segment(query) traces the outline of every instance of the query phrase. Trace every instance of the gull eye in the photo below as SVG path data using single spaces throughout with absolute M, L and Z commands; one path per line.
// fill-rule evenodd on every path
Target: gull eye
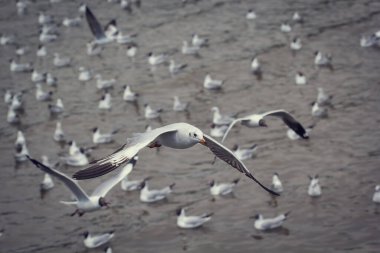
M 198 134 L 194 133 L 194 137 L 197 137 L 197 135 Z

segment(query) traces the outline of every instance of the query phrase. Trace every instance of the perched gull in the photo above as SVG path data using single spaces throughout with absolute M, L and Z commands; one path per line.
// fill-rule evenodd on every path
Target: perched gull
M 126 11 L 130 13 L 132 13 L 132 7 L 131 3 L 127 0 L 121 0 L 120 3 L 121 8 Z
M 291 32 L 292 30 L 292 29 L 289 23 L 285 22 L 281 24 L 280 29 L 282 32 L 287 33 Z
M 241 122 L 241 124 L 247 127 L 253 128 L 254 127 L 267 127 L 266 120 L 265 122 L 265 117 L 270 116 L 281 118 L 286 125 L 304 139 L 308 139 L 308 136 L 305 129 L 304 128 L 291 114 L 284 110 L 280 109 L 281 110 L 276 110 L 267 112 L 262 114 L 252 114 L 245 117 L 239 118 L 235 120 L 231 123 L 222 140 L 222 142 L 225 140 L 228 134 L 231 129 L 237 122 Z
M 64 133 L 62 129 L 62 126 L 60 121 L 57 121 L 56 126 L 53 137 L 54 140 L 58 142 L 62 142 L 65 141 L 65 137 Z
M 172 58 L 170 61 L 169 67 L 169 71 L 172 76 L 176 75 L 177 74 L 182 70 L 187 67 L 187 64 L 176 64 L 174 60 Z
M 129 45 L 127 48 L 127 49 L 126 53 L 127 57 L 132 58 L 134 60 L 137 53 L 137 46 L 135 45 Z
M 47 73 L 46 75 L 46 79 L 45 81 L 48 86 L 56 86 L 58 81 L 59 80 L 50 73 Z
M 130 191 L 141 190 L 142 183 L 148 179 L 150 178 L 145 178 L 142 180 L 128 180 L 128 175 L 126 176 L 125 176 L 121 182 L 121 189 L 125 191 Z M 126 166 L 128 166 L 127 164 Z
M 17 54 L 15 55 L 22 56 L 26 54 L 30 51 L 30 48 L 27 46 L 23 46 L 25 47 L 18 47 L 15 52 Z
M 56 34 L 52 34 L 44 32 L 41 32 L 39 36 L 39 41 L 42 43 L 48 43 L 56 41 L 58 39 L 58 35 Z
M 16 110 L 12 108 L 12 107 L 11 105 L 8 109 L 7 118 L 7 122 L 11 124 L 16 124 L 20 123 L 20 118 L 19 114 L 15 111 Z
M 262 231 L 274 229 L 282 226 L 283 224 L 290 212 L 288 212 L 284 214 L 281 214 L 273 218 L 269 218 L 265 219 L 264 218 L 261 214 L 257 214 L 255 217 L 255 221 L 254 226 L 257 230 L 261 230 Z
M 112 253 L 113 252 L 111 247 L 107 246 L 109 247 L 105 248 L 104 252 L 107 253 Z M 121 0 L 123 1 L 125 0 Z
M 67 165 L 76 167 L 80 167 L 88 165 L 89 163 L 88 159 L 83 148 L 79 148 L 79 152 L 75 153 L 75 154 L 63 157 L 61 157 L 61 160 Z
M 45 46 L 43 45 L 39 45 L 37 50 L 36 52 L 36 56 L 39 57 L 45 57 L 47 54 L 47 50 Z
M 115 38 L 117 43 L 120 44 L 127 44 L 132 42 L 132 37 L 136 35 L 132 35 L 124 34 L 120 31 L 119 31 L 116 36 Z
M 322 106 L 329 105 L 331 104 L 331 101 L 333 97 L 332 95 L 327 95 L 322 87 L 318 87 L 317 103 Z
M 40 185 L 40 189 L 43 191 L 47 191 L 53 188 L 54 187 L 54 183 L 51 177 L 48 173 L 45 173 L 44 176 L 43 180 Z
M 98 127 L 92 128 L 93 136 L 92 140 L 94 144 L 100 144 L 109 143 L 113 141 L 113 136 L 120 130 L 115 130 L 109 133 L 100 133 L 100 131 Z
M 0 38 L 0 45 L 4 45 L 3 46 L 7 45 L 11 45 L 16 43 L 16 40 L 14 35 L 8 35 L 0 34 L 1 35 Z
M 167 56 L 163 54 L 156 55 L 151 52 L 150 52 L 147 54 L 148 58 L 148 63 L 152 66 L 154 66 L 165 63 L 167 60 Z
M 199 50 L 200 50 L 200 47 L 198 46 L 193 46 L 195 45 L 191 46 L 189 45 L 188 41 L 183 41 L 182 47 L 181 50 L 182 54 L 187 55 L 197 55 Z
M 281 181 L 280 181 L 278 173 L 274 173 L 272 179 L 272 183 L 271 188 L 274 192 L 281 193 L 283 192 L 283 186 Z
M 307 80 L 305 74 L 304 76 L 303 72 L 297 72 L 295 76 L 295 81 L 296 85 L 305 85 L 307 84 Z
M 262 78 L 262 71 L 260 63 L 258 57 L 253 57 L 251 61 L 251 71 L 253 75 L 255 75 L 257 80 L 261 80 Z
M 95 75 L 96 81 L 96 85 L 99 90 L 103 90 L 111 88 L 116 82 L 116 80 L 114 79 L 103 79 L 101 75 L 100 74 L 96 74 L 98 75 Z
M 326 67 L 330 69 L 331 70 L 333 70 L 332 60 L 332 56 L 327 54 L 324 54 L 320 51 L 316 51 L 315 54 L 314 62 L 315 66 L 320 67 Z
M 85 67 L 79 67 L 79 73 L 78 80 L 82 82 L 84 82 L 88 81 L 92 79 L 92 73 L 89 69 L 88 71 Z
M 17 145 L 22 145 L 26 144 L 26 140 L 24 135 L 22 131 L 20 129 L 17 133 L 17 137 L 15 143 L 15 147 L 19 146 Z
M 147 119 L 156 119 L 160 117 L 160 113 L 164 110 L 160 108 L 158 109 L 152 109 L 150 105 L 148 104 L 146 104 L 144 105 L 145 109 L 144 117 Z
M 234 188 L 238 183 L 240 179 L 236 179 L 229 183 L 216 183 L 214 179 L 209 182 L 210 190 L 211 195 L 216 196 L 221 195 L 221 196 L 230 194 L 231 193 L 232 193 Z
M 308 195 L 312 197 L 319 197 L 321 194 L 322 193 L 320 184 L 319 183 L 319 177 L 320 176 L 316 175 L 313 177 L 309 176 L 310 182 L 308 189 Z
M 212 137 L 219 137 L 217 138 L 223 137 L 228 128 L 228 126 L 226 125 L 217 125 L 213 123 L 212 125 L 211 123 L 211 127 L 210 134 Z
M 231 149 L 236 157 L 241 161 L 251 158 L 252 158 L 257 154 L 255 154 L 257 150 L 257 144 L 253 144 L 251 147 L 247 148 L 240 148 L 240 146 L 238 145 L 233 145 L 235 146 Z
M 211 110 L 213 113 L 213 118 L 212 120 L 213 124 L 218 125 L 228 125 L 232 123 L 235 119 L 234 117 L 227 115 L 222 115 L 218 107 L 215 106 L 211 108 Z
M 53 65 L 56 67 L 62 68 L 60 67 L 66 67 L 70 65 L 71 63 L 71 59 L 68 57 L 61 57 L 59 53 L 54 53 Z
M 11 90 L 7 89 L 4 94 L 4 102 L 8 105 L 10 105 L 12 103 L 13 97 L 13 92 Z
M 41 73 L 34 69 L 31 75 L 31 78 L 32 82 L 38 83 L 43 82 L 45 81 L 46 77 L 46 73 Z
M 302 47 L 302 43 L 300 38 L 298 37 L 296 37 L 291 41 L 290 48 L 292 51 L 294 55 L 295 53 L 295 52 L 300 50 Z
M 129 102 L 133 102 L 137 101 L 137 99 L 139 96 L 139 94 L 135 92 L 132 92 L 132 91 L 129 85 L 125 85 L 124 88 L 123 96 L 123 100 Z
M 302 23 L 303 21 L 303 19 L 299 13 L 300 12 L 295 12 L 292 17 L 292 20 L 297 23 Z
M 210 90 L 216 90 L 221 89 L 224 82 L 224 80 L 220 80 L 212 79 L 210 75 L 211 74 L 207 74 L 204 80 L 203 87 Z
M 81 23 L 82 20 L 80 16 L 73 18 L 71 18 L 65 17 L 62 22 L 62 25 L 66 27 L 78 27 Z
M 17 93 L 12 97 L 12 101 L 10 107 L 13 110 L 22 110 L 23 108 L 22 93 Z
M 253 20 L 257 18 L 255 17 L 257 17 L 255 12 L 251 9 L 249 9 L 246 15 L 246 19 L 249 20 Z
M 19 16 L 23 16 L 23 15 L 27 14 L 27 8 L 30 3 L 28 2 L 30 1 L 18 0 L 16 3 L 17 12 Z
M 137 134 L 135 134 L 134 137 L 127 140 L 127 143 L 110 155 L 92 162 L 92 165 L 88 168 L 77 172 L 72 176 L 76 179 L 80 180 L 93 178 L 101 176 L 114 170 L 134 156 L 142 149 L 147 146 L 152 148 L 161 146 L 161 145 L 176 149 L 184 149 L 189 148 L 199 143 L 209 148 L 215 155 L 253 180 L 267 191 L 273 194 L 278 195 L 263 185 L 254 177 L 240 160 L 228 149 L 204 133 L 199 129 L 187 123 L 175 123 L 151 130 L 153 131 Z
M 43 12 L 40 12 L 38 18 L 38 23 L 41 25 L 49 24 L 54 22 L 54 20 L 53 16 L 49 15 L 47 15 Z
M 69 148 L 69 155 L 74 155 L 78 153 L 80 153 L 80 148 L 79 148 L 74 140 L 68 142 Z
M 105 200 L 105 195 L 127 175 L 132 171 L 133 167 L 138 160 L 134 158 L 129 161 L 130 166 L 126 166 L 116 175 L 108 179 L 102 183 L 98 186 L 96 188 L 90 196 L 80 187 L 76 181 L 72 179 L 68 176 L 61 172 L 54 169 L 48 167 L 44 165 L 38 161 L 28 157 L 31 162 L 38 168 L 47 173 L 57 178 L 63 182 L 71 191 L 75 195 L 76 201 L 67 202 L 63 201 L 60 202 L 66 205 L 73 205 L 77 207 L 74 213 L 70 214 L 73 216 L 77 213 L 80 217 L 86 212 L 90 212 L 95 211 L 100 209 L 104 206 L 108 207 L 108 204 Z
M 372 201 L 376 203 L 380 203 L 380 185 L 376 185 L 375 187 L 375 191 L 373 195 Z
M 205 223 L 210 220 L 213 213 L 209 213 L 203 214 L 200 216 L 186 216 L 184 208 L 181 208 L 176 211 L 177 215 L 177 226 L 181 228 L 188 229 L 197 228 L 201 226 Z
M 100 102 L 99 100 L 98 108 L 102 110 L 110 110 L 112 106 L 112 99 L 111 94 L 107 92 L 107 93 L 102 96 Z
M 50 101 L 52 99 L 53 93 L 52 91 L 43 91 L 42 86 L 40 83 L 37 83 L 36 86 L 36 100 L 39 101 Z
M 208 44 L 208 40 L 207 38 L 203 38 L 201 37 L 197 34 L 193 34 L 192 37 L 192 44 L 194 47 L 198 47 L 199 48 L 203 46 L 206 46 Z
M 32 64 L 30 63 L 18 63 L 13 59 L 11 59 L 10 62 L 10 71 L 13 72 L 27 72 L 32 71 Z
M 322 118 L 327 118 L 328 116 L 328 109 L 325 107 L 323 107 L 319 106 L 318 102 L 313 102 L 312 110 L 311 113 L 313 117 Z
M 51 115 L 56 115 L 60 114 L 64 112 L 64 106 L 61 98 L 58 98 L 55 105 L 53 104 L 48 104 L 48 108 L 50 112 Z
M 118 32 L 118 30 L 116 26 L 116 20 L 112 20 L 106 25 L 104 29 L 102 27 L 90 9 L 86 6 L 85 14 L 87 22 L 89 26 L 91 31 L 95 38 L 95 43 L 100 44 L 105 44 L 114 41 L 115 37 Z
M 173 107 L 173 111 L 177 112 L 181 112 L 186 111 L 188 110 L 189 102 L 186 102 L 184 103 L 180 101 L 178 96 L 174 96 L 173 99 L 174 100 Z
M 362 36 L 360 40 L 360 46 L 364 48 L 369 47 L 375 46 L 379 46 L 380 44 L 380 39 L 376 34 L 372 34 L 368 36 L 362 35 Z
M 26 144 L 25 143 L 22 145 L 17 145 L 15 149 L 16 153 L 15 151 L 14 157 L 16 161 L 17 162 L 21 162 L 26 161 L 29 154 L 29 152 Z
M 105 244 L 109 242 L 114 236 L 114 231 L 112 231 L 107 233 L 96 235 L 92 235 L 87 231 L 83 233 L 84 238 L 85 238 L 83 242 L 84 242 L 85 247 L 90 248 L 96 248 Z
M 147 203 L 151 203 L 165 199 L 171 193 L 173 188 L 175 185 L 175 183 L 172 184 L 168 186 L 158 190 L 149 190 L 147 180 L 144 180 L 141 185 L 140 198 L 141 201 Z

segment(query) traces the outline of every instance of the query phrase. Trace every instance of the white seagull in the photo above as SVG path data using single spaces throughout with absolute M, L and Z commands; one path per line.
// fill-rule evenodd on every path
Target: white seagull
M 114 79 L 103 79 L 101 75 L 100 74 L 96 74 L 98 75 L 95 75 L 96 81 L 96 85 L 99 90 L 103 90 L 111 88 L 116 82 L 116 80 Z
M 56 127 L 54 132 L 53 139 L 58 142 L 64 142 L 65 140 L 65 135 L 62 129 L 62 126 L 60 121 L 57 121 L 56 123 Z
M 170 61 L 169 67 L 169 71 L 172 76 L 176 75 L 177 74 L 182 70 L 187 67 L 187 64 L 176 64 L 174 60 L 172 58 Z
M 60 57 L 62 56 L 58 53 L 54 53 L 53 65 L 56 67 L 60 68 L 62 67 L 66 67 L 70 65 L 71 63 L 71 59 L 68 57 Z
M 234 117 L 227 115 L 222 115 L 218 107 L 215 106 L 211 108 L 211 110 L 213 114 L 213 118 L 212 120 L 213 124 L 218 125 L 228 125 L 232 123 L 235 119 Z
M 322 193 L 321 187 L 319 183 L 319 177 L 320 176 L 316 175 L 313 177 L 309 176 L 310 182 L 308 189 L 308 195 L 312 197 L 319 197 Z
M 160 117 L 160 113 L 164 110 L 160 108 L 159 109 L 155 109 L 151 108 L 152 107 L 148 104 L 146 104 L 144 105 L 145 109 L 144 115 L 145 119 L 156 119 Z
M 198 46 L 194 46 L 196 45 L 190 46 L 188 42 L 189 41 L 183 41 L 182 47 L 181 50 L 182 54 L 187 55 L 197 55 L 199 50 L 200 50 L 200 47 Z
M 241 122 L 242 125 L 250 128 L 257 127 L 267 127 L 266 120 L 265 122 L 265 117 L 269 117 L 269 116 L 281 118 L 286 125 L 304 139 L 308 139 L 308 136 L 305 129 L 304 128 L 291 114 L 286 111 L 282 109 L 278 110 L 275 110 L 260 114 L 252 114 L 245 117 L 239 118 L 235 120 L 231 123 L 222 140 L 222 142 L 225 140 L 228 134 L 231 129 L 237 122 Z
M 333 97 L 332 95 L 327 95 L 322 87 L 318 87 L 317 103 L 322 106 L 326 105 L 330 105 L 331 103 L 331 101 Z
M 257 57 L 253 57 L 251 61 L 251 70 L 252 74 L 256 76 L 257 80 L 261 80 L 262 78 L 262 72 L 261 65 L 259 61 L 259 58 Z
M 90 9 L 86 6 L 85 9 L 85 13 L 86 19 L 91 31 L 95 38 L 95 43 L 100 44 L 105 44 L 111 42 L 115 40 L 115 37 L 118 32 L 118 30 L 116 26 L 116 20 L 111 20 L 103 29 L 99 22 L 94 15 Z
M 201 48 L 199 47 L 206 46 L 208 44 L 208 40 L 207 38 L 203 38 L 201 37 L 197 34 L 193 34 L 192 39 L 192 45 L 195 47 Z
M 307 84 L 307 80 L 305 75 L 301 72 L 297 72 L 295 76 L 295 81 L 296 85 L 305 85 Z
M 36 100 L 39 101 L 50 101 L 52 99 L 53 93 L 52 91 L 43 91 L 42 86 L 40 83 L 37 83 L 36 86 Z
M 189 102 L 182 102 L 180 101 L 178 96 L 174 96 L 173 99 L 174 100 L 173 107 L 173 111 L 177 112 L 181 112 L 186 111 L 188 110 Z
M 17 163 L 18 162 L 22 162 L 27 160 L 27 156 L 29 155 L 29 152 L 26 144 L 22 144 L 24 145 L 17 145 L 15 149 L 16 153 L 15 151 L 14 157 Z
M 331 70 L 333 70 L 332 60 L 332 56 L 328 54 L 324 54 L 320 51 L 316 51 L 315 54 L 314 62 L 315 66 L 320 67 L 326 67 L 330 69 Z
M 19 146 L 17 145 L 22 145 L 26 144 L 26 140 L 24 135 L 22 131 L 20 129 L 17 133 L 17 137 L 15 143 L 15 147 Z
M 228 125 L 221 125 L 211 124 L 210 134 L 212 137 L 216 137 L 218 138 L 223 137 L 228 128 Z
M 48 104 L 48 108 L 51 114 L 52 115 L 56 115 L 60 114 L 64 112 L 64 106 L 61 98 L 58 98 L 55 105 L 53 104 Z
M 12 108 L 12 107 L 11 105 L 8 109 L 7 118 L 7 122 L 11 124 L 16 124 L 20 123 L 20 118 L 19 114 L 15 111 L 16 110 Z
M 278 195 L 260 183 L 237 157 L 227 148 L 212 138 L 205 134 L 198 128 L 186 123 L 175 123 L 151 130 L 153 131 L 143 133 L 135 134 L 133 138 L 127 139 L 127 143 L 113 153 L 103 158 L 92 162 L 92 165 L 88 168 L 77 172 L 72 176 L 76 179 L 80 180 L 98 177 L 113 171 L 121 165 L 127 162 L 133 157 L 142 149 L 147 146 L 152 148 L 161 146 L 161 145 L 176 149 L 184 149 L 189 148 L 199 143 L 207 147 L 218 157 L 257 183 L 267 191 L 275 195 Z
M 154 66 L 162 64 L 166 62 L 167 60 L 167 56 L 163 54 L 156 55 L 151 52 L 150 52 L 147 54 L 148 58 L 148 63 L 152 66 Z
M 32 82 L 38 83 L 43 82 L 45 81 L 46 77 L 46 73 L 41 73 L 34 69 L 31 75 L 31 78 Z
M 376 203 L 380 203 L 380 185 L 376 185 L 375 187 L 375 191 L 373 195 L 372 201 Z
M 212 90 L 216 90 L 221 89 L 224 82 L 224 80 L 220 80 L 212 79 L 210 75 L 211 74 L 207 74 L 204 80 L 204 81 L 203 85 L 205 89 Z
M 210 220 L 213 213 L 208 213 L 198 216 L 186 216 L 184 208 L 181 208 L 176 211 L 177 215 L 177 226 L 181 228 L 188 229 L 197 228 L 201 226 L 205 223 Z
M 65 17 L 62 22 L 62 25 L 66 27 L 78 27 L 81 23 L 82 19 L 79 15 L 78 17 L 72 18 Z
M 255 217 L 255 221 L 254 226 L 257 230 L 263 231 L 267 230 L 271 230 L 282 226 L 284 222 L 287 218 L 290 212 L 288 212 L 284 214 L 281 214 L 273 218 L 268 218 L 264 219 L 264 218 L 261 214 L 257 214 Z
M 92 79 L 92 74 L 91 70 L 89 70 L 84 67 L 79 67 L 79 71 L 78 80 L 82 82 L 84 82 L 88 81 Z
M 45 57 L 47 54 L 47 50 L 45 46 L 43 45 L 39 45 L 37 50 L 36 52 L 36 56 L 39 57 Z
M 127 57 L 132 58 L 132 60 L 134 60 L 137 53 L 137 46 L 135 45 L 129 45 L 127 48 L 127 49 L 126 53 Z
M 291 32 L 292 30 L 292 29 L 289 23 L 285 22 L 281 24 L 280 29 L 282 32 L 287 33 Z
M 101 246 L 109 242 L 114 236 L 114 231 L 109 232 L 107 233 L 96 235 L 92 235 L 87 231 L 83 233 L 84 238 L 85 238 L 83 242 L 84 242 L 85 247 L 90 248 L 96 248 Z
M 125 85 L 124 88 L 123 96 L 123 100 L 129 102 L 133 102 L 137 101 L 137 99 L 139 96 L 139 94 L 135 92 L 132 92 L 132 91 L 129 85 Z
M 311 113 L 313 117 L 322 118 L 327 118 L 328 116 L 328 109 L 325 107 L 323 107 L 319 106 L 318 102 L 313 102 L 312 110 Z
M 249 20 L 253 20 L 257 18 L 255 17 L 257 17 L 255 12 L 251 9 L 249 9 L 246 15 L 246 19 Z
M 79 186 L 77 182 L 68 176 L 61 172 L 54 169 L 48 167 L 38 161 L 33 159 L 28 156 L 28 158 L 36 167 L 49 174 L 56 177 L 64 183 L 70 190 L 74 194 L 76 201 L 67 202 L 65 201 L 61 201 L 62 204 L 69 205 L 73 205 L 77 207 L 74 213 L 70 214 L 73 216 L 77 213 L 80 217 L 86 212 L 90 212 L 98 210 L 105 206 L 108 207 L 108 204 L 105 199 L 106 194 L 116 185 L 127 175 L 132 171 L 133 167 L 138 160 L 134 158 L 130 160 L 130 166 L 126 166 L 116 175 L 108 179 L 102 183 L 98 186 L 96 188 L 90 196 Z
M 54 187 L 54 183 L 51 177 L 48 173 L 45 173 L 44 176 L 43 180 L 40 185 L 40 189 L 43 191 L 47 191 L 53 188 Z
M 11 59 L 10 62 L 10 71 L 13 72 L 27 72 L 32 71 L 32 64 L 30 63 L 18 63 L 13 59 Z
M 175 185 L 175 183 L 161 189 L 157 189 L 151 190 L 148 188 L 147 180 L 146 179 L 141 183 L 140 200 L 143 202 L 147 203 L 151 203 L 165 199 L 171 193 L 173 188 Z
M 216 183 L 214 179 L 209 182 L 210 190 L 211 195 L 216 196 L 224 196 L 229 194 L 233 192 L 233 190 L 238 183 L 240 179 L 236 179 L 229 183 Z
M 283 192 L 283 186 L 281 181 L 280 181 L 278 173 L 274 173 L 272 179 L 272 183 L 271 188 L 274 192 L 281 193 Z
M 240 148 L 240 146 L 235 144 L 233 148 L 231 149 L 236 157 L 240 160 L 242 161 L 251 158 L 252 158 L 257 155 L 255 154 L 257 150 L 257 144 L 253 144 L 251 147 L 247 148 Z
M 100 131 L 98 127 L 92 128 L 93 136 L 92 140 L 94 144 L 102 144 L 109 143 L 113 141 L 113 136 L 120 130 L 115 130 L 109 133 L 100 133 Z
M 111 94 L 107 92 L 107 93 L 102 96 L 100 102 L 99 100 L 98 108 L 102 110 L 110 110 L 112 106 L 112 99 Z

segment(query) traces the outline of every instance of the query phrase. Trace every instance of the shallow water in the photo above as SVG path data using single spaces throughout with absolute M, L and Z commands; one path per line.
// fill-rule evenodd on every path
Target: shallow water
M 49 5 L 46 0 L 30 5 L 28 16 L 18 18 L 13 1 L 2 1 L 0 30 L 6 34 L 13 33 L 32 49 L 31 53 L 22 57 L 22 61 L 32 61 L 39 71 L 49 71 L 60 80 L 54 98 L 62 97 L 66 110 L 62 122 L 65 133 L 81 145 L 91 145 L 91 127 L 98 126 L 104 131 L 121 127 L 115 143 L 101 146 L 92 153 L 92 157 L 99 158 L 115 150 L 134 132 L 142 132 L 147 123 L 159 128 L 160 122 L 148 122 L 121 98 L 122 85 L 128 84 L 141 93 L 140 108 L 145 102 L 166 109 L 162 116 L 163 125 L 186 120 L 208 133 L 211 120 L 211 106 L 220 106 L 222 113 L 240 113 L 261 112 L 281 108 L 289 110 L 306 126 L 312 123 L 310 104 L 316 97 L 319 85 L 334 96 L 330 117 L 317 123 L 309 141 L 290 141 L 286 136 L 286 129 L 278 119 L 268 120 L 269 128 L 251 129 L 236 127 L 225 144 L 230 147 L 236 143 L 244 145 L 258 144 L 258 157 L 244 162 L 265 185 L 270 185 L 272 173 L 278 172 L 285 188 L 276 208 L 269 205 L 270 197 L 258 186 L 221 162 L 211 165 L 212 154 L 199 145 L 187 150 L 161 149 L 159 153 L 147 149 L 140 152 L 140 160 L 130 177 L 141 178 L 150 175 L 152 188 L 176 182 L 175 191 L 166 202 L 151 205 L 140 203 L 137 193 L 125 193 L 117 186 L 107 197 L 113 208 L 70 218 L 71 208 L 58 203 L 70 197 L 64 186 L 56 180 L 56 187 L 41 200 L 39 196 L 39 185 L 44 175 L 27 162 L 14 170 L 13 149 L 17 128 L 5 123 L 7 109 L 4 103 L 0 108 L 4 120 L 0 123 L 1 153 L 0 229 L 5 229 L 0 241 L 1 252 L 86 252 L 79 234 L 86 230 L 93 232 L 117 231 L 112 243 L 113 252 L 245 252 L 249 251 L 284 252 L 379 252 L 379 209 L 371 201 L 375 184 L 379 183 L 379 94 L 379 50 L 359 48 L 360 35 L 379 30 L 380 6 L 379 1 L 202 1 L 182 7 L 179 0 L 159 1 L 144 1 L 141 9 L 128 16 L 117 5 L 100 1 L 87 1 L 102 24 L 115 17 L 122 31 L 138 33 L 139 52 L 135 64 L 125 57 L 125 47 L 113 44 L 106 47 L 101 58 L 86 56 L 84 44 L 92 38 L 85 21 L 79 28 L 60 28 L 61 40 L 47 45 L 49 56 L 43 61 L 36 59 L 34 51 L 38 44 L 37 13 L 43 9 L 61 19 L 66 16 L 75 17 L 79 0 Z M 26 110 L 20 127 L 25 133 L 31 155 L 37 158 L 44 154 L 54 161 L 63 150 L 52 138 L 56 121 L 49 118 L 46 103 L 36 102 L 29 74 L 10 74 L 8 59 L 14 56 L 14 47 L 0 47 L 2 88 L 27 89 L 25 96 Z M 96 107 L 101 94 L 97 92 L 94 80 L 82 85 L 77 80 L 78 66 L 86 66 L 108 78 L 117 77 L 117 84 L 113 91 L 113 109 L 102 114 Z M 190 206 L 189 213 L 215 212 L 213 219 L 202 228 L 191 231 L 181 230 L 176 227 L 175 209 L 181 206 Z M 144 57 L 150 51 L 167 53 L 175 60 L 189 65 L 185 72 L 171 79 L 166 67 L 160 67 L 152 74 Z M 291 210 L 291 214 L 282 229 L 269 233 L 255 231 L 250 217 L 259 212 L 268 217 Z M 241 177 L 233 197 L 212 200 L 206 183 L 212 179 L 223 181 Z M 181 55 L 180 48 L 184 39 L 190 40 L 193 32 L 209 37 L 210 47 L 200 49 L 201 58 Z M 313 54 L 316 49 L 333 54 L 334 71 L 314 69 Z M 312 200 L 307 196 L 308 174 L 319 174 L 323 190 L 322 198 Z M 226 79 L 223 92 L 215 93 L 203 91 L 203 78 L 207 72 L 217 79 Z M 305 17 L 305 24 L 293 26 L 292 35 L 284 35 L 279 28 L 281 23 L 290 19 L 295 10 Z M 171 111 L 173 95 L 191 103 L 191 118 Z M 52 65 L 52 52 L 59 52 L 74 59 L 74 67 L 55 69 Z M 250 74 L 250 60 L 254 54 L 259 54 L 263 67 L 263 80 L 259 82 Z M 301 36 L 303 49 L 293 58 L 288 45 L 294 35 Z M 304 71 L 310 83 L 304 87 L 295 87 L 294 76 L 297 71 Z M 254 22 L 247 22 L 244 15 L 249 8 L 254 8 L 258 17 Z M 92 190 L 101 179 L 80 182 L 86 189 Z M 61 167 L 65 173 L 73 174 L 78 168 Z

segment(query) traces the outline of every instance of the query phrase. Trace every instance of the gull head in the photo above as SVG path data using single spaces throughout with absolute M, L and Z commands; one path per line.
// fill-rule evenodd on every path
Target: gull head
M 98 131 L 98 127 L 94 127 L 93 129 L 92 127 L 92 132 L 94 133 Z
M 378 192 L 380 192 L 380 185 L 376 185 L 375 187 L 375 191 Z
M 194 127 L 189 129 L 188 134 L 189 138 L 203 145 L 206 145 L 206 141 L 205 141 L 203 133 L 200 129 Z
M 210 180 L 212 181 L 208 181 L 210 182 L 208 183 L 210 187 L 213 187 L 215 184 L 215 180 Z
M 106 201 L 104 197 L 100 197 L 98 202 L 99 204 L 99 206 L 104 207 L 102 206 L 109 207 L 109 203 L 107 202 Z
M 255 220 L 259 220 L 263 219 L 263 216 L 261 214 L 257 214 L 253 217 Z
M 81 234 L 85 237 L 83 238 L 87 238 L 89 236 L 89 232 L 87 231 L 86 231 Z
M 234 145 L 231 150 L 234 151 L 238 150 L 239 149 L 239 145 L 238 144 L 234 144 Z
M 258 123 L 260 127 L 268 127 L 268 126 L 265 121 L 264 119 L 260 119 Z

